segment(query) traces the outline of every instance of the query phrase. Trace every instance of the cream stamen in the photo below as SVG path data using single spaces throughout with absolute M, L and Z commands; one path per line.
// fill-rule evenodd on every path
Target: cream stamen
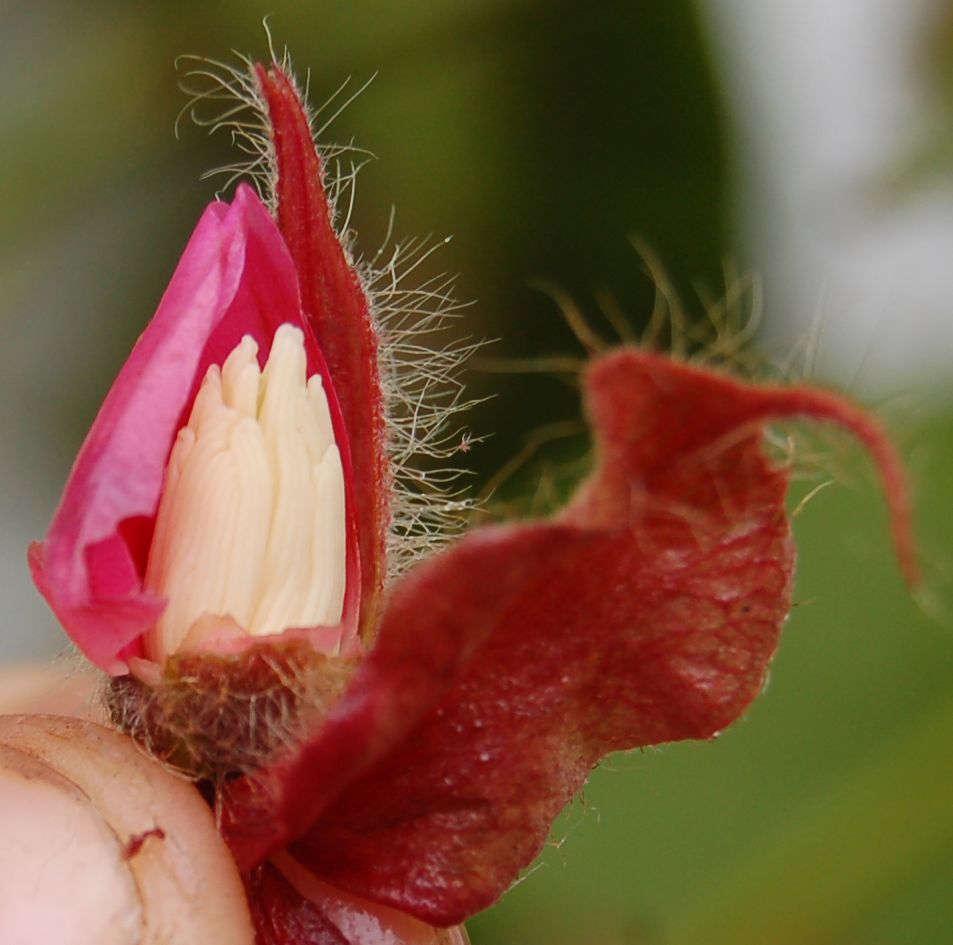
M 179 433 L 169 460 L 145 581 L 146 587 L 167 599 L 167 606 L 148 643 L 149 657 L 159 662 L 178 649 L 195 623 L 208 615 L 230 618 L 252 636 L 275 634 L 292 627 L 333 626 L 341 620 L 345 581 L 346 539 L 343 471 L 320 376 L 308 378 L 302 331 L 284 324 L 276 331 L 266 369 L 258 369 L 256 341 L 246 335 L 221 366 L 210 367 L 195 399 L 189 422 Z

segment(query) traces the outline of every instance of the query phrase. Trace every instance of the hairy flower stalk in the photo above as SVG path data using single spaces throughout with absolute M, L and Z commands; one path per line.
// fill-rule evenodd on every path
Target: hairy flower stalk
M 450 307 L 443 285 L 400 294 L 395 267 L 383 284 L 335 229 L 334 184 L 313 141 L 309 115 L 285 63 L 245 68 L 200 71 L 238 99 L 227 120 L 251 151 L 263 199 L 242 183 L 230 203 L 215 202 L 203 215 L 154 318 L 111 389 L 79 456 L 46 540 L 30 551 L 35 580 L 79 647 L 112 678 L 107 697 L 114 720 L 161 759 L 213 786 L 219 824 L 243 875 L 260 942 L 265 945 L 453 942 L 465 932 L 439 933 L 495 901 L 538 853 L 555 818 L 607 752 L 715 734 L 739 718 L 760 690 L 791 604 L 795 555 L 785 501 L 789 473 L 765 454 L 762 431 L 770 421 L 796 417 L 839 424 L 860 439 L 881 469 L 901 563 L 915 581 L 908 503 L 900 463 L 876 421 L 841 397 L 811 388 L 756 385 L 633 348 L 595 358 L 582 379 L 595 450 L 594 469 L 565 507 L 550 519 L 484 526 L 407 568 L 408 561 L 460 507 L 452 493 L 408 491 L 412 449 L 446 456 L 447 419 L 463 401 L 450 371 L 461 348 L 438 349 L 416 372 L 398 369 L 415 326 L 433 329 Z

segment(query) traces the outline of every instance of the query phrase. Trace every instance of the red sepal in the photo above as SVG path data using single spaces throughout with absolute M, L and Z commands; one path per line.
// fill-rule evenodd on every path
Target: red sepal
M 909 576 L 915 575 L 903 482 L 896 456 L 878 428 L 862 411 L 834 395 L 808 388 L 758 387 L 642 352 L 625 350 L 598 360 L 586 379 L 588 412 L 595 429 L 598 467 L 560 517 L 551 523 L 481 529 L 405 576 L 388 600 L 378 643 L 327 722 L 293 763 L 264 772 L 260 781 L 236 784 L 225 812 L 234 850 L 248 863 L 311 828 L 290 850 L 300 862 L 336 885 L 443 926 L 453 924 L 493 902 L 540 850 L 554 818 L 584 783 L 591 767 L 607 752 L 683 739 L 709 737 L 736 720 L 759 692 L 791 602 L 794 550 L 784 504 L 789 471 L 770 464 L 761 447 L 764 423 L 793 415 L 839 423 L 855 433 L 874 454 L 886 482 L 900 555 Z
M 340 932 L 318 906 L 301 896 L 285 877 L 270 863 L 264 863 L 245 876 L 246 893 L 256 933 L 256 945 L 352 945 L 351 941 Z
M 283 856 L 277 861 L 264 863 L 245 877 L 246 892 L 255 929 L 257 945 L 469 945 L 464 927 L 446 930 L 436 929 L 396 910 L 369 902 L 334 888 L 309 875 L 289 857 Z
M 305 109 L 291 79 L 274 64 L 269 70 L 258 64 L 255 69 L 268 110 L 277 171 L 276 195 L 278 224 L 297 269 L 302 299 L 334 381 L 350 444 L 353 475 L 348 495 L 348 506 L 358 509 L 358 534 L 361 574 L 361 626 L 366 640 L 376 624 L 376 608 L 385 573 L 385 542 L 389 527 L 390 474 L 385 447 L 384 406 L 377 355 L 377 338 L 367 298 L 358 275 L 333 227 L 322 163 L 316 151 Z

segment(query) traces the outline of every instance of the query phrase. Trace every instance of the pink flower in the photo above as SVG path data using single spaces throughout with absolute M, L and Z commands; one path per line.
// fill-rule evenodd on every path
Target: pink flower
M 254 337 L 264 360 L 278 326 L 288 322 L 303 331 L 310 373 L 329 375 L 308 318 L 303 313 L 294 265 L 274 221 L 250 188 L 240 185 L 232 204 L 212 203 L 203 214 L 156 313 L 114 383 L 81 450 L 45 541 L 30 548 L 30 563 L 36 583 L 75 642 L 94 663 L 114 674 L 126 672 L 128 659 L 143 656 L 143 638 L 166 604 L 142 586 L 159 497 L 173 440 L 186 419 L 200 383 L 210 364 L 221 364 L 245 334 Z M 356 634 L 358 591 L 356 551 L 348 560 L 351 578 L 340 635 L 350 641 Z M 342 431 L 342 418 L 330 392 L 335 431 Z M 338 432 L 347 465 L 347 436 Z
M 289 942 L 303 909 L 316 929 L 333 908 L 300 896 L 302 880 L 402 911 L 436 926 L 451 926 L 495 901 L 538 852 L 555 817 L 607 752 L 715 734 L 736 720 L 759 692 L 791 602 L 795 554 L 784 504 L 788 473 L 765 457 L 761 436 L 766 423 L 789 416 L 828 421 L 852 431 L 871 451 L 883 474 L 901 558 L 911 578 L 916 577 L 902 473 L 897 458 L 873 418 L 838 396 L 809 387 L 756 386 L 637 349 L 621 349 L 593 361 L 583 381 L 595 446 L 595 470 L 556 517 L 478 528 L 385 588 L 387 539 L 393 483 L 375 325 L 367 291 L 333 228 L 321 165 L 298 93 L 281 67 L 257 68 L 246 80 L 269 127 L 276 219 L 244 185 L 230 204 L 214 203 L 204 214 L 153 320 L 119 375 L 81 451 L 47 538 L 30 552 L 36 582 L 81 650 L 116 677 L 111 705 L 118 721 L 157 753 L 215 783 L 223 830 L 242 870 L 266 942 Z M 249 335 L 264 366 L 281 324 L 301 331 L 308 371 L 322 380 L 344 481 L 346 546 L 340 618 L 327 625 L 293 624 L 253 636 L 230 611 L 183 626 L 174 646 L 154 643 L 154 627 L 174 605 L 147 588 L 157 552 L 156 514 L 175 481 L 169 454 L 211 366 L 221 366 Z M 312 942 L 357 942 L 338 927 L 310 932 Z

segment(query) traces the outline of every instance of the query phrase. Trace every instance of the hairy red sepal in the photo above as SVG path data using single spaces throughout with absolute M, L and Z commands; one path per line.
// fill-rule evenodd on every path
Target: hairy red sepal
M 737 719 L 759 692 L 791 603 L 795 551 L 784 506 L 789 471 L 771 464 L 763 452 L 762 429 L 769 420 L 797 416 L 842 424 L 873 452 L 886 482 L 900 557 L 910 577 L 915 575 L 902 475 L 890 445 L 868 415 L 835 395 L 808 388 L 757 387 L 643 352 L 624 350 L 598 360 L 587 376 L 587 404 L 596 439 L 598 468 L 553 522 L 479 529 L 403 578 L 387 602 L 378 644 L 321 730 L 293 760 L 233 786 L 224 814 L 232 848 L 246 865 L 302 834 L 290 849 L 298 860 L 333 884 L 443 926 L 455 923 L 492 903 L 539 852 L 555 816 L 582 786 L 592 766 L 608 752 L 682 739 L 710 737 Z
M 389 526 L 390 473 L 385 448 L 384 406 L 377 355 L 378 344 L 368 300 L 358 275 L 333 227 L 332 213 L 324 183 L 324 168 L 315 148 L 307 115 L 291 79 L 274 64 L 269 70 L 258 64 L 255 70 L 267 105 L 277 169 L 276 197 L 278 223 L 297 268 L 304 307 L 312 321 L 336 387 L 350 442 L 353 476 L 348 496 L 349 505 L 360 510 L 358 525 L 361 572 L 361 626 L 367 635 L 376 624 L 376 604 L 383 584 L 385 565 L 385 541 Z

